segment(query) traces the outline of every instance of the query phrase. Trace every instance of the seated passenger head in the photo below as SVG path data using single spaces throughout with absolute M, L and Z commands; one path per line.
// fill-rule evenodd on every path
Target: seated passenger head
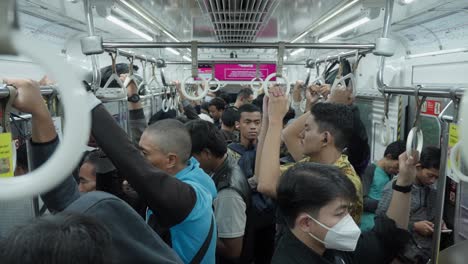
M 238 92 L 236 100 L 236 105 L 240 107 L 241 106 L 245 104 L 249 104 L 253 102 L 254 98 L 252 89 L 248 88 L 243 88 Z
M 398 159 L 401 154 L 406 151 L 406 146 L 405 142 L 401 141 L 395 141 L 388 145 L 385 150 L 384 154 L 384 158 L 379 161 L 379 165 L 386 173 L 390 175 L 394 175 L 398 174 L 399 168 L 399 161 Z
M 226 109 L 223 113 L 221 119 L 223 127 L 224 125 L 226 128 L 233 129 L 234 129 L 236 124 L 239 120 L 240 119 L 239 112 L 237 109 L 231 107 L 231 108 Z
M 343 151 L 347 144 L 353 128 L 353 114 L 351 108 L 345 105 L 329 103 L 317 103 L 312 107 L 310 116 L 306 121 L 304 129 L 301 134 L 304 153 L 304 155 L 311 156 L 320 154 L 325 148 L 330 147 L 336 148 L 339 152 Z
M 35 219 L 32 223 L 15 228 L 0 244 L 0 258 L 2 263 L 17 264 L 50 264 L 73 263 L 103 264 L 112 262 L 111 241 L 111 236 L 104 226 L 94 219 L 84 215 L 65 213 L 55 214 Z
M 439 171 L 441 155 L 441 151 L 440 148 L 433 146 L 430 146 L 423 148 L 420 158 L 419 162 L 416 167 L 417 171 L 416 179 L 419 184 L 426 185 L 430 185 L 434 184 L 437 180 L 439 176 Z
M 200 163 L 200 167 L 207 173 L 213 172 L 219 166 L 223 159 L 227 151 L 227 146 L 220 130 L 212 123 L 199 119 L 197 120 L 193 120 L 187 123 L 186 126 L 191 136 L 192 142 L 192 154 Z
M 212 99 L 209 104 L 209 112 L 211 117 L 216 121 L 218 121 L 221 117 L 224 111 L 226 106 L 226 102 L 222 99 L 217 97 L 217 98 Z
M 343 250 L 343 246 L 348 247 L 347 250 L 355 250 L 349 247 L 356 243 L 360 233 L 359 229 L 349 214 L 348 209 L 351 205 L 351 201 L 355 201 L 357 199 L 354 184 L 346 177 L 340 169 L 332 165 L 326 165 L 315 163 L 299 163 L 287 171 L 281 178 L 277 190 L 277 202 L 280 210 L 293 234 L 306 245 L 319 251 L 328 248 Z M 338 225 L 339 222 L 342 228 L 344 224 L 350 236 L 343 237 L 341 236 L 337 237 L 335 231 L 328 231 Z M 337 242 L 342 242 L 345 238 L 347 245 L 337 245 Z
M 118 178 L 118 173 L 115 167 L 105 153 L 100 150 L 96 150 L 88 153 L 85 157 L 81 166 L 79 170 L 79 192 L 89 192 L 97 190 L 105 191 L 107 192 L 117 194 L 114 192 L 120 190 L 111 187 L 117 187 L 112 185 L 112 181 L 114 178 Z
M 190 135 L 185 126 L 180 121 L 173 119 L 167 119 L 165 120 L 159 121 L 146 128 L 140 139 L 139 146 L 146 158 L 150 161 L 152 165 L 166 172 L 171 175 L 174 175 L 181 170 L 185 168 L 190 157 L 192 145 Z
M 240 138 L 241 142 L 244 141 L 252 142 L 256 140 L 260 132 L 261 126 L 262 117 L 261 110 L 256 106 L 252 104 L 245 104 L 239 108 L 239 122 L 236 122 L 236 127 L 240 132 Z

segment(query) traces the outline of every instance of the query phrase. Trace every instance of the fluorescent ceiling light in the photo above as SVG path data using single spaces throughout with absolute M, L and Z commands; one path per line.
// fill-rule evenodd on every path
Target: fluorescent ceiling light
M 303 48 L 299 48 L 301 49 L 294 50 L 293 53 L 292 51 L 290 55 L 293 56 L 297 55 L 297 54 L 305 51 L 305 49 Z
M 113 16 L 110 15 L 106 17 L 106 19 L 123 28 L 145 39 L 149 41 L 153 41 L 153 38 L 147 34 L 146 34 L 139 30 L 131 26 L 125 22 Z
M 401 5 L 408 5 L 414 2 L 414 0 L 400 0 L 397 2 Z
M 126 18 L 130 20 L 134 23 L 139 25 L 139 26 L 147 31 L 153 33 L 154 35 L 154 30 L 145 24 L 141 22 L 133 16 L 123 9 L 119 8 L 121 7 L 117 7 L 113 9 L 113 10 L 121 16 Z
M 177 38 L 170 33 L 164 29 L 158 24 L 153 21 L 154 20 L 148 17 L 148 16 L 141 12 L 131 4 L 124 0 L 120 0 L 120 2 L 127 6 L 129 8 L 150 23 L 156 26 L 165 34 L 172 39 L 177 42 L 181 42 Z
M 370 21 L 370 18 L 366 17 L 364 17 L 360 19 L 337 30 L 319 39 L 318 42 L 324 42 L 342 34 L 351 30 Z
M 172 48 L 169 47 L 165 49 L 167 50 L 174 54 L 179 56 L 180 54 L 180 52 Z
M 468 52 L 468 48 L 460 48 L 456 49 L 442 50 L 439 51 L 429 52 L 417 54 L 405 56 L 409 59 L 412 58 L 416 58 L 423 57 L 440 55 L 447 54 L 463 52 Z
M 328 16 L 321 20 L 320 20 L 318 24 L 313 26 L 313 28 L 307 30 L 295 39 L 291 41 L 291 43 L 295 43 L 296 42 L 307 35 L 312 29 L 316 28 L 321 25 L 325 23 L 333 18 L 339 14 L 350 8 L 352 6 L 358 2 L 360 1 L 358 0 L 353 0 L 341 8 L 337 10 Z M 409 0 L 405 0 L 407 1 Z
M 353 0 L 353 1 L 344 6 L 319 22 L 318 25 L 319 26 L 325 23 L 331 19 L 349 8 L 358 2 L 360 0 Z
M 188 57 L 184 55 L 182 58 L 187 61 L 191 62 L 192 61 L 191 58 Z
M 141 12 L 132 5 L 126 1 L 125 0 L 121 0 L 119 1 L 128 7 L 133 11 L 152 24 L 155 24 L 154 21 L 153 21 L 147 16 L 143 13 Z

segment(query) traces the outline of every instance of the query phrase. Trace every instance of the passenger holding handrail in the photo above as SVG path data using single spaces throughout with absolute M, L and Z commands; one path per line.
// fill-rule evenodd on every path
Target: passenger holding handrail
M 129 263 L 133 262 L 144 263 L 182 263 L 173 251 L 168 248 L 161 239 L 148 227 L 137 213 L 123 201 L 112 195 L 101 192 L 91 192 L 80 196 L 76 182 L 71 175 L 51 191 L 41 195 L 50 212 L 71 212 L 101 220 L 106 219 L 105 226 L 110 235 L 110 252 L 104 256 L 107 262 L 111 257 L 114 263 Z M 27 80 L 7 80 L 17 88 L 18 94 L 13 106 L 20 111 L 32 114 L 32 134 L 31 147 L 32 169 L 39 167 L 47 161 L 57 147 L 59 142 L 52 120 L 41 95 L 37 83 Z M 77 258 L 88 252 L 81 252 L 86 248 L 60 247 L 65 240 L 51 240 L 51 229 L 55 230 L 54 225 L 36 224 L 27 235 L 21 232 L 13 234 L 11 241 L 16 241 L 24 235 L 28 236 L 27 243 L 9 243 L 0 251 L 0 255 L 6 253 L 10 254 L 8 259 L 2 256 L 1 260 L 10 263 L 37 263 L 38 259 L 33 256 L 48 254 L 51 263 L 65 263 L 63 257 L 76 256 L 75 261 L 81 261 Z M 45 221 L 60 222 L 59 218 L 52 217 Z M 46 242 L 43 235 L 45 227 L 49 235 Z M 80 238 L 88 228 L 81 226 Z M 30 252 L 31 260 L 25 258 L 24 252 Z M 69 236 L 74 232 L 70 229 L 62 236 Z M 98 263 L 97 258 L 90 262 Z M 109 119 L 114 122 L 109 115 Z

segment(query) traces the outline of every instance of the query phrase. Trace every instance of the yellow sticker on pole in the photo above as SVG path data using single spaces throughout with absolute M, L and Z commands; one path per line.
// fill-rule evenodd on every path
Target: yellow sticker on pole
M 10 177 L 14 176 L 14 171 L 13 166 L 14 168 L 13 153 L 12 138 L 11 133 L 1 133 L 0 136 L 0 177 Z

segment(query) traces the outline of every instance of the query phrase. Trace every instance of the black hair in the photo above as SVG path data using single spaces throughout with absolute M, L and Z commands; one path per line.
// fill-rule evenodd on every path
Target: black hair
M 149 120 L 148 125 L 151 125 L 161 120 L 170 119 L 176 118 L 177 114 L 175 110 L 173 109 L 171 109 L 166 112 L 165 112 L 162 110 L 160 110 L 153 115 Z
M 319 132 L 329 131 L 333 136 L 335 140 L 335 147 L 341 151 L 346 147 L 348 143 L 353 130 L 354 122 L 353 113 L 350 107 L 342 104 L 328 103 L 317 103 L 311 107 L 311 112 L 319 128 Z
M 183 124 L 184 124 L 190 121 L 191 120 L 184 116 L 177 116 L 175 119 L 182 123 Z
M 308 162 L 297 164 L 288 170 L 281 178 L 277 190 L 277 201 L 280 211 L 284 217 L 289 227 L 293 229 L 297 216 L 302 212 L 306 212 L 315 217 L 321 208 L 337 198 L 342 198 L 351 202 L 356 200 L 356 191 L 354 185 L 344 174 L 340 169 L 333 165 L 327 165 Z
M 332 85 L 334 82 L 338 73 L 339 69 L 339 65 L 338 61 L 333 62 L 335 63 L 330 64 L 330 66 L 326 69 L 325 78 L 325 83 L 328 84 Z M 353 71 L 350 64 L 348 60 L 344 58 L 342 60 L 341 58 L 341 63 L 343 66 L 342 70 L 343 68 L 342 76 L 345 76 Z M 349 85 L 349 79 L 346 80 L 346 85 Z M 333 69 L 337 64 L 338 68 Z
M 394 142 L 393 142 L 387 146 L 384 153 L 384 157 L 387 157 L 385 156 L 390 155 L 391 159 L 394 160 L 398 160 L 399 156 L 404 152 L 406 151 L 406 146 L 405 142 L 401 141 L 396 141 Z
M 203 102 L 200 107 L 202 109 L 208 112 L 209 110 L 209 103 L 207 102 Z
M 189 160 L 191 156 L 191 152 L 192 144 L 190 135 L 187 129 L 184 124 L 179 121 L 175 119 L 166 119 L 157 122 L 149 126 L 145 131 L 145 133 L 149 133 L 156 138 L 157 144 L 161 149 L 164 153 L 172 152 L 176 153 L 179 158 L 181 162 L 185 163 Z
M 216 97 L 223 99 L 226 103 L 227 104 L 233 103 L 235 101 L 236 95 L 234 94 L 232 95 L 224 91 L 220 91 L 216 92 Z
M 108 230 L 94 218 L 80 214 L 70 213 L 58 213 L 60 214 L 46 216 L 35 219 L 29 224 L 16 227 L 1 243 L 0 250 L 0 257 L 2 263 L 15 264 L 53 264 L 70 263 L 103 264 L 112 262 L 111 241 L 111 236 Z
M 420 163 L 422 168 L 431 169 L 435 169 L 439 170 L 440 166 L 441 152 L 440 148 L 433 146 L 428 146 L 424 148 L 423 149 L 420 158 L 419 164 Z
M 227 150 L 227 145 L 221 132 L 215 125 L 210 122 L 200 119 L 196 119 L 198 120 L 193 120 L 185 124 L 190 134 L 192 141 L 192 148 L 191 152 L 196 154 L 201 153 L 204 149 L 208 149 L 215 157 L 222 158 L 226 154 Z
M 240 107 L 239 106 L 238 112 L 239 110 L 239 115 L 240 115 L 245 112 L 250 113 L 256 112 L 260 112 L 261 114 L 261 109 L 255 105 L 253 104 L 245 104 Z
M 262 111 L 263 107 L 263 101 L 265 94 L 261 94 L 259 95 L 253 100 L 252 104 L 256 106 Z
M 284 126 L 287 125 L 289 121 L 295 118 L 295 113 L 294 109 L 290 107 L 288 111 L 284 117 L 283 120 L 283 124 Z
M 238 121 L 239 121 L 240 117 L 239 111 L 236 109 L 232 107 L 230 107 L 223 112 L 221 119 L 222 123 L 226 126 L 231 128 L 235 126 L 235 122 Z
M 242 89 L 238 92 L 236 100 L 237 99 L 248 99 L 251 95 L 252 97 L 253 93 L 252 89 L 248 88 L 244 88 Z
M 222 99 L 218 97 L 215 98 L 214 98 L 209 102 L 209 106 L 215 106 L 217 110 L 224 110 L 226 108 L 226 104 L 225 100 Z

